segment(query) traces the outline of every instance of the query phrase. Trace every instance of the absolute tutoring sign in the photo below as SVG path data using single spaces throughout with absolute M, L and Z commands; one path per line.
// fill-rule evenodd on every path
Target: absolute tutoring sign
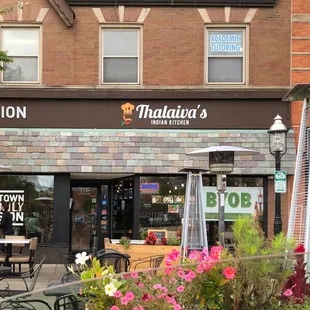
M 9 204 L 9 211 L 12 213 L 13 217 L 13 226 L 23 226 L 24 218 L 24 214 L 23 209 L 25 198 L 24 190 L 0 190 L 0 206 L 4 202 Z M 2 212 L 0 212 L 0 216 L 2 217 Z
M 225 193 L 225 220 L 229 221 L 233 221 L 239 216 L 246 215 L 250 215 L 257 219 L 262 219 L 263 213 L 263 187 L 228 187 Z M 215 187 L 204 187 L 204 196 L 206 199 L 206 203 L 205 210 L 206 220 L 218 220 L 218 196 L 217 191 Z

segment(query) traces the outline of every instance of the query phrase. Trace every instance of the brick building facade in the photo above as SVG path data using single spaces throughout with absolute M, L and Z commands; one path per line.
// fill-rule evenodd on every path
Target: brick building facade
M 167 4 L 145 6 L 141 3 L 112 5 L 104 1 L 93 1 L 93 6 L 87 5 L 86 1 L 49 1 L 37 0 L 3 16 L 0 22 L 2 46 L 14 60 L 2 74 L 0 89 L 0 146 L 3 165 L 11 167 L 9 171 L 3 171 L 0 180 L 4 192 L 11 190 L 24 191 L 23 215 L 18 215 L 21 220 L 30 212 L 39 217 L 42 222 L 39 233 L 41 244 L 77 251 L 92 246 L 92 236 L 118 238 L 125 234 L 137 240 L 140 234 L 148 229 L 164 228 L 172 238 L 179 229 L 181 222 L 186 176 L 178 172 L 181 168 L 191 166 L 207 168 L 207 160 L 190 158 L 186 153 L 203 147 L 226 144 L 256 149 L 260 154 L 236 158 L 234 173 L 229 178 L 231 201 L 225 212 L 257 214 L 267 235 L 272 235 L 274 207 L 273 175 L 274 171 L 274 158 L 269 154 L 267 130 L 278 112 L 289 129 L 294 129 L 295 120 L 292 116 L 295 107 L 281 100 L 290 87 L 290 50 L 291 2 L 287 0 L 273 1 L 247 0 L 244 7 L 238 7 L 235 0 L 227 0 L 215 7 L 210 7 L 212 0 L 198 6 L 193 3 L 172 6 Z M 291 176 L 294 172 L 295 149 L 294 135 L 291 130 L 288 135 L 288 152 L 283 158 L 283 167 Z M 291 178 L 289 176 L 289 188 L 282 201 L 283 224 L 286 228 Z M 207 196 L 215 187 L 214 175 L 206 175 L 203 182 Z M 208 217 L 209 240 L 216 241 L 216 222 Z M 242 204 L 243 196 L 251 197 L 251 207 L 245 210 Z M 10 5 L 10 1 L 1 1 L 2 6 Z M 23 187 L 35 188 L 36 194 Z M 13 206 L 14 196 L 7 196 Z

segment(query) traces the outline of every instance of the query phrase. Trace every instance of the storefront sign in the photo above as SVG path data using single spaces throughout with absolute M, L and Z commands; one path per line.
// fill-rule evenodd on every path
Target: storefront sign
M 263 213 L 263 187 L 227 187 L 227 189 L 225 192 L 225 220 L 229 221 L 233 221 L 239 216 L 246 215 L 250 215 L 258 219 L 262 217 Z M 206 199 L 206 204 L 205 208 L 206 220 L 218 220 L 218 196 L 217 192 L 216 187 L 204 187 L 204 196 Z
M 157 192 L 159 189 L 159 183 L 141 183 L 140 186 L 140 190 L 144 192 Z
M 3 119 L 7 118 L 8 119 L 13 119 L 15 118 L 20 119 L 18 118 L 26 119 L 27 111 L 27 107 L 25 106 L 0 106 L 0 118 Z
M 223 54 L 228 55 L 242 55 L 243 53 L 243 31 L 210 31 L 208 32 L 209 38 L 209 55 L 219 55 Z
M 2 205 L 3 202 L 8 204 L 9 206 L 9 211 L 13 216 L 13 226 L 23 226 L 24 219 L 24 215 L 23 208 L 25 199 L 24 194 L 24 190 L 0 190 L 0 204 Z M 0 212 L 1 214 L 1 218 L 2 216 L 2 212 Z
M 270 120 L 278 113 L 282 115 L 288 115 L 283 121 L 288 128 L 290 127 L 290 117 L 287 113 L 289 109 L 289 103 L 271 99 L 251 100 L 232 100 L 178 99 L 147 99 L 143 100 L 119 99 L 95 99 L 91 100 L 79 99 L 72 100 L 68 99 L 17 99 L 0 99 L 0 127 L 5 128 L 43 128 L 120 129 L 221 129 L 265 129 L 270 127 Z

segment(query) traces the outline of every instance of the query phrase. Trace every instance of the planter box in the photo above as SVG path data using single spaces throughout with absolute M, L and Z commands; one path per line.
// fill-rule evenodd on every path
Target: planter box
M 108 248 L 115 249 L 122 253 L 126 253 L 126 254 L 130 255 L 130 261 L 138 260 L 146 257 L 158 255 L 165 255 L 165 256 L 170 253 L 173 249 L 180 251 L 180 246 L 174 246 L 152 245 L 130 245 L 128 249 L 125 249 L 123 245 L 119 244 L 114 244 L 107 242 L 105 244 L 105 248 Z M 146 269 L 150 268 L 149 264 L 145 263 L 147 264 L 141 264 L 137 266 L 136 270 Z M 160 266 L 161 267 L 165 267 L 165 258 Z

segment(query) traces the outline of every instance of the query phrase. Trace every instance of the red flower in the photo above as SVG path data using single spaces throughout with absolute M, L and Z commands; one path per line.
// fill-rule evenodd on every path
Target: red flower
M 305 249 L 303 245 L 301 244 L 300 244 L 295 248 L 294 252 L 297 253 L 305 253 Z
M 161 241 L 161 245 L 167 245 L 167 239 L 166 238 L 162 238 Z

